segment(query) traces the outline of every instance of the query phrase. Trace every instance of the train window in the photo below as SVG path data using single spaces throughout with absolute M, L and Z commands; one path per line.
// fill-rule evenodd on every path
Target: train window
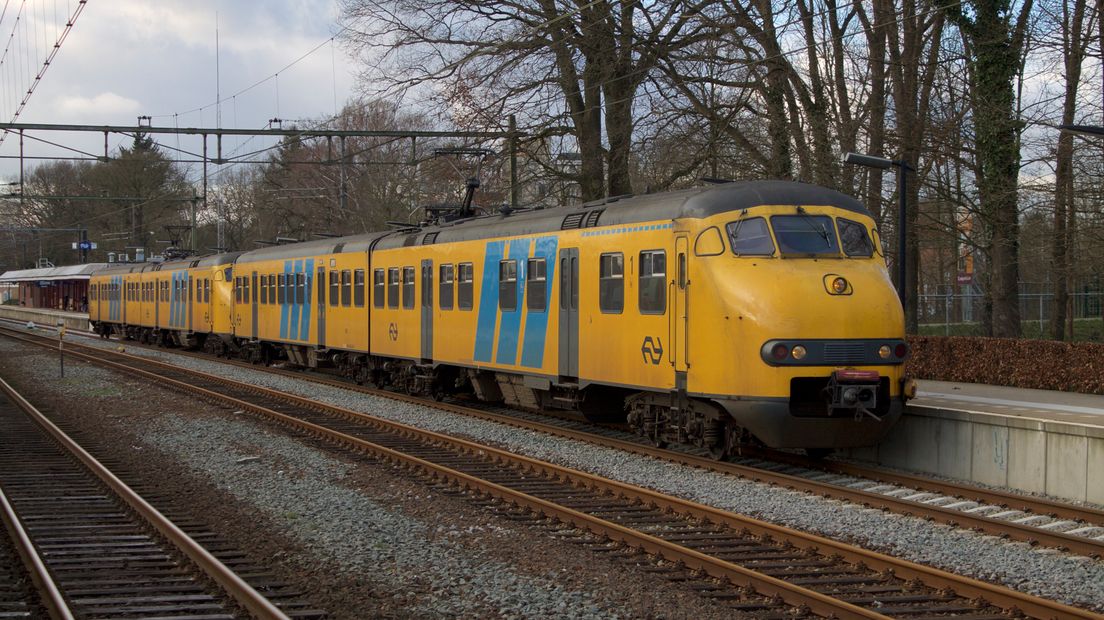
M 211 284 L 211 280 L 206 278 L 204 280 L 204 296 L 203 303 L 210 303 Z
M 354 271 L 354 307 L 364 307 L 365 303 L 365 273 L 363 269 L 358 269 Z
M 260 275 L 259 278 L 258 293 L 259 291 L 259 301 L 261 305 L 266 305 L 268 301 L 267 296 L 268 292 L 267 279 L 267 275 Z
M 232 267 L 226 267 L 223 271 L 224 277 L 223 279 L 228 282 L 231 281 L 232 273 Z
M 660 250 L 656 251 L 645 251 L 640 253 L 639 296 L 639 309 L 642 314 L 664 314 L 666 309 L 666 258 L 665 251 Z
M 295 273 L 295 289 L 294 293 L 295 297 L 293 303 L 300 304 L 306 303 L 306 299 L 305 274 L 301 273 Z
M 242 277 L 243 289 L 243 303 L 248 304 L 250 303 L 250 281 L 249 277 Z
M 234 287 L 234 293 L 235 303 L 241 304 L 241 288 L 240 277 L 236 277 L 233 279 Z
M 451 264 L 442 264 L 439 268 L 439 288 L 440 308 L 443 310 L 452 310 L 454 306 L 454 266 Z
M 547 266 L 546 259 L 538 258 L 527 260 L 526 301 L 527 310 L 537 312 L 543 312 L 547 310 Z
M 501 311 L 515 311 L 517 307 L 517 260 L 510 259 L 499 262 L 499 306 Z
M 398 308 L 399 300 L 399 268 L 388 268 L 388 278 L 387 303 L 387 307 L 393 309 Z
M 474 278 L 474 269 L 472 263 L 460 263 L 458 266 L 457 288 L 458 306 L 460 310 L 472 310 L 473 306 L 474 288 L 473 282 Z
M 329 274 L 329 306 L 336 306 L 339 304 L 340 286 L 340 272 L 336 270 L 332 270 Z
M 374 308 L 384 308 L 385 292 L 386 287 L 385 282 L 385 273 L 383 269 L 375 269 L 373 273 L 373 289 L 372 294 Z
M 402 298 L 403 308 L 408 309 L 414 308 L 415 301 L 414 297 L 415 289 L 415 271 L 412 266 L 403 267 L 402 294 Z
M 873 253 L 873 245 L 864 224 L 843 218 L 837 218 L 837 223 L 842 249 L 847 256 L 871 257 Z
M 600 255 L 600 271 L 599 292 L 600 312 L 605 313 L 622 313 L 624 305 L 624 260 L 623 253 L 608 253 Z
M 830 217 L 821 215 L 809 215 L 805 213 L 794 215 L 777 215 L 770 218 L 779 247 L 782 254 L 806 256 L 829 255 L 839 255 L 839 249 L 835 231 Z
M 741 256 L 772 256 L 775 251 L 774 243 L 770 235 L 765 219 L 761 217 L 754 217 L 741 220 L 727 224 L 727 230 L 734 254 Z
M 277 274 L 277 300 L 278 304 L 283 305 L 285 302 L 286 288 L 286 274 Z
M 341 297 L 341 305 L 344 307 L 349 307 L 352 302 L 352 275 L 350 270 L 342 270 L 341 275 L 341 282 L 342 286 Z
M 277 299 L 278 295 L 278 285 L 277 278 L 275 274 L 271 274 L 268 276 L 269 286 L 269 303 L 274 305 L 278 303 Z

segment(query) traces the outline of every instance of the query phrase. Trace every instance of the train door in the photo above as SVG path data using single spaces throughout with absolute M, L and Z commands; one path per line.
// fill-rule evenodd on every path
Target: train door
M 686 373 L 689 368 L 689 345 L 688 341 L 689 301 L 690 284 L 688 266 L 688 236 L 684 233 L 676 233 L 675 241 L 674 276 L 670 283 L 672 307 L 669 316 L 672 348 L 671 357 L 676 375 L 676 388 L 685 389 L 686 383 Z
M 560 292 L 559 297 L 560 310 L 559 321 L 559 373 L 561 380 L 578 378 L 579 336 L 579 257 L 578 248 L 566 248 L 559 251 Z
M 433 260 L 427 259 L 421 261 L 421 357 L 424 362 L 430 362 L 433 358 L 433 312 L 434 308 L 433 283 Z
M 317 339 L 319 347 L 326 347 L 326 287 L 325 266 L 319 266 L 317 270 L 316 284 L 317 322 Z
M 258 302 L 259 298 L 258 283 L 258 275 L 256 271 L 252 271 L 251 276 L 250 301 L 251 301 L 251 316 L 252 322 L 250 331 L 252 340 L 256 340 L 258 336 Z

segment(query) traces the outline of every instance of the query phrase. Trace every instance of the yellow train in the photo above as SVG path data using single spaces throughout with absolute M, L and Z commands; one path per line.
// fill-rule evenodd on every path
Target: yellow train
M 99 332 L 241 356 L 257 362 L 281 359 L 306 367 L 335 367 L 354 379 L 432 396 L 460 392 L 522 408 L 576 410 L 591 418 L 620 419 L 657 444 L 673 442 L 701 446 L 720 458 L 753 438 L 769 446 L 818 450 L 878 443 L 901 414 L 910 385 L 902 374 L 907 354 L 902 309 L 888 276 L 875 223 L 863 205 L 838 192 L 798 182 L 760 181 L 633 197 L 619 197 L 571 208 L 524 210 L 477 217 L 443 218 L 421 227 L 154 264 L 114 265 L 92 276 L 89 317 Z

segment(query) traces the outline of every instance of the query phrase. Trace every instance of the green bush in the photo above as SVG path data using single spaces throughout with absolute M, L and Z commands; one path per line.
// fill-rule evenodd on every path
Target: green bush
M 1066 342 L 1043 340 L 964 337 L 913 336 L 909 338 L 912 354 L 906 365 L 906 373 L 912 378 L 986 384 L 1014 387 L 1098 394 L 1104 394 L 1104 344 L 1089 342 Z

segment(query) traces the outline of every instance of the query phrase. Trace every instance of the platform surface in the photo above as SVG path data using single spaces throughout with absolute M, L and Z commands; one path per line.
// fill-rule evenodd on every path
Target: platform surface
M 940 381 L 920 380 L 917 398 L 909 402 L 909 406 L 965 411 L 1095 426 L 1104 426 L 1104 395 L 1097 395 Z

